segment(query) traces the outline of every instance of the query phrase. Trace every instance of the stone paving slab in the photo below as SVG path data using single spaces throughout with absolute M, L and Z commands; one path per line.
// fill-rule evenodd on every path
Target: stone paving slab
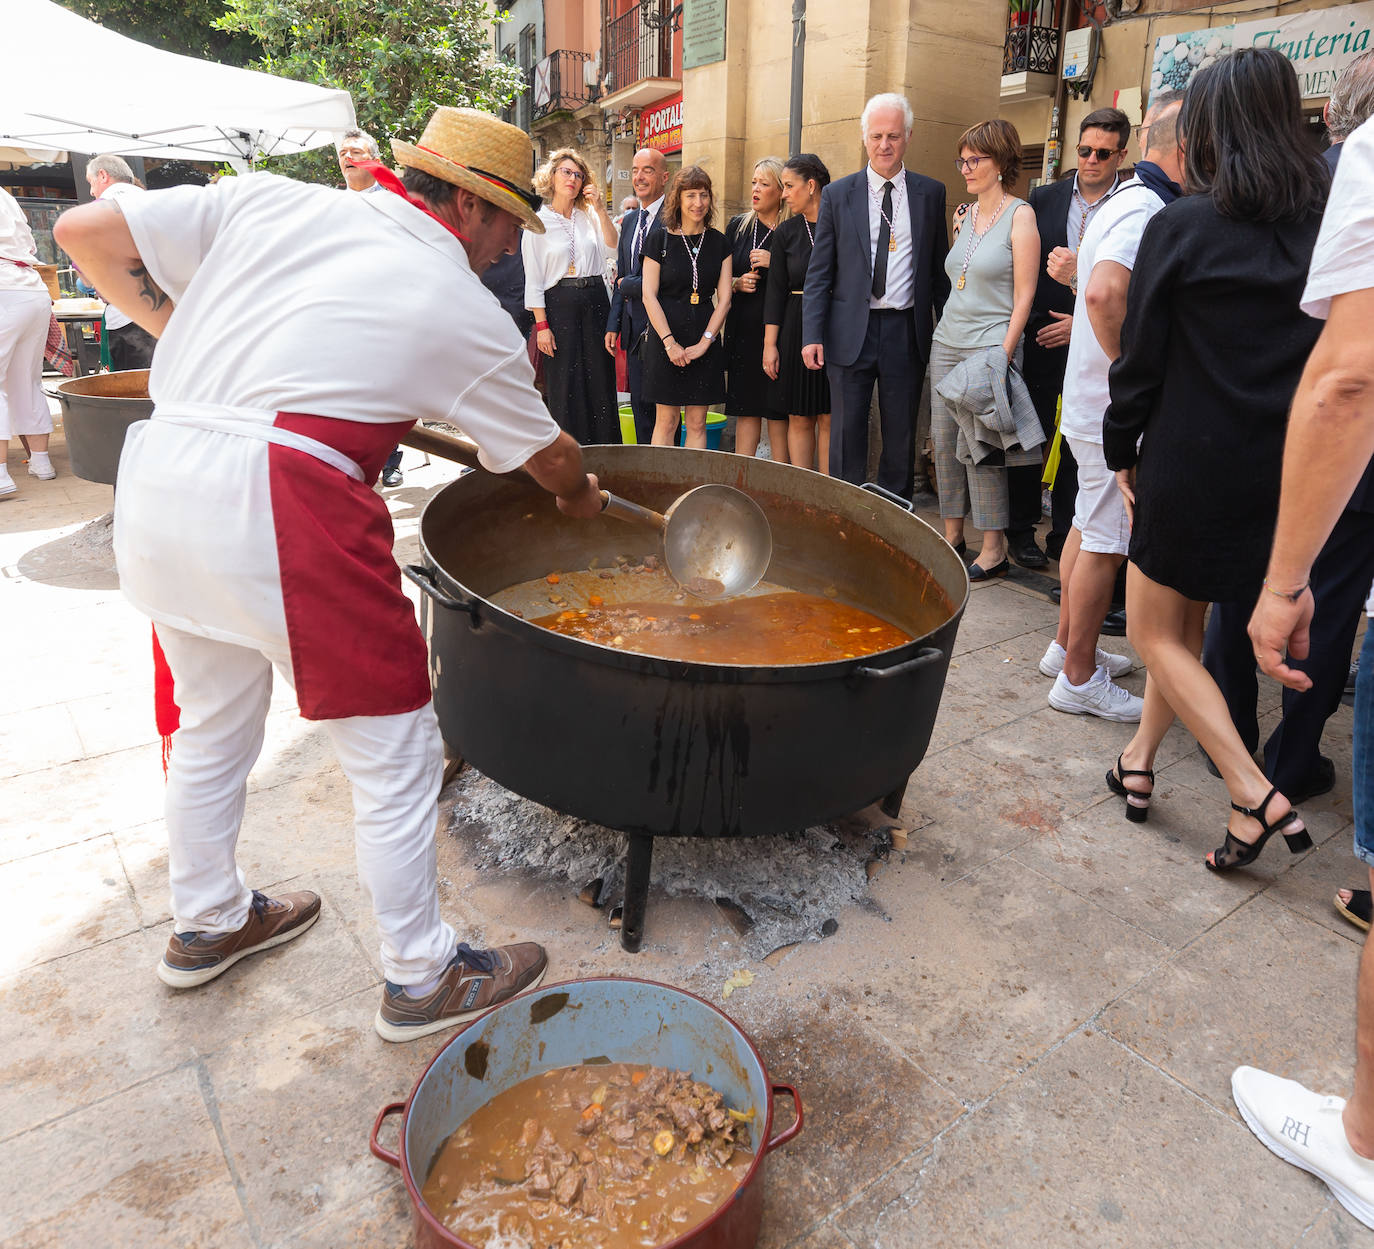
M 573 887 L 489 868 L 472 836 L 448 831 L 452 796 L 444 796 L 437 833 L 441 907 L 463 937 L 486 943 L 527 936 L 547 944 L 554 978 L 627 973 L 677 984 L 725 1007 L 755 1039 L 774 1079 L 796 1083 L 806 1104 L 806 1130 L 768 1159 L 762 1249 L 901 1249 L 930 1246 L 1374 1245 L 1317 1182 L 1276 1161 L 1238 1123 L 1228 1097 L 1230 1068 L 1251 1061 L 1341 1093 L 1349 1081 L 1353 979 L 1360 938 L 1329 906 L 1336 885 L 1358 879 L 1349 851 L 1349 708 L 1336 712 L 1323 749 L 1337 761 L 1337 790 L 1302 807 L 1319 847 L 1294 860 L 1275 842 L 1250 871 L 1214 877 L 1199 862 L 1225 827 L 1226 798 L 1181 725 L 1165 739 L 1150 823 L 1130 826 L 1102 779 L 1132 729 L 1050 711 L 1037 664 L 1058 622 L 1048 576 L 1019 571 L 972 593 L 928 755 L 906 797 L 909 847 L 875 860 L 869 894 L 837 915 L 837 932 L 751 960 L 728 915 L 709 899 L 652 897 L 645 950 L 633 958 Z M 0 1249 L 62 1244 L 274 1249 L 411 1245 L 409 1206 L 396 1173 L 367 1154 L 365 1137 L 378 1107 L 404 1094 L 447 1035 L 389 1047 L 371 1032 L 381 984 L 375 926 L 353 865 L 350 795 L 322 728 L 297 718 L 289 689 L 277 681 L 262 755 L 252 777 L 239 857 L 254 886 L 319 889 L 323 916 L 309 934 L 189 993 L 166 989 L 152 973 L 169 933 L 160 759 L 151 717 L 148 624 L 118 596 L 113 566 L 84 527 L 110 511 L 110 490 L 71 478 L 60 431 L 53 444 L 57 483 L 20 482 L 20 494 L 0 504 L 0 607 L 34 644 L 9 671 L 0 734 L 0 888 L 7 900 L 0 967 Z M 420 510 L 455 469 L 407 455 L 405 487 L 387 493 L 401 559 L 416 558 Z M 1278 687 L 1260 682 L 1261 731 L 1275 723 Z M 723 1002 L 722 983 L 734 968 L 751 969 L 755 983 Z

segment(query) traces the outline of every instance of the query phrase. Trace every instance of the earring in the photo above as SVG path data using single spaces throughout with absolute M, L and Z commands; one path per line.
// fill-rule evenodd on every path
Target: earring
M 1003 176 L 1000 172 L 998 175 L 997 181 L 1000 183 L 1003 181 Z

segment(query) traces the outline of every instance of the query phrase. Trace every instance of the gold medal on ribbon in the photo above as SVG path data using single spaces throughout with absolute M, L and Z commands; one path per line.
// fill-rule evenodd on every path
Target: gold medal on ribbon
M 964 289 L 966 282 L 965 275 L 961 273 L 956 284 L 956 289 L 960 290 Z
M 888 250 L 891 253 L 895 253 L 897 246 L 895 235 L 890 233 L 889 239 Z
M 698 291 L 692 291 L 690 298 L 690 304 L 696 305 L 700 303 Z
M 570 263 L 567 273 L 568 276 L 576 276 L 576 266 L 574 263 Z

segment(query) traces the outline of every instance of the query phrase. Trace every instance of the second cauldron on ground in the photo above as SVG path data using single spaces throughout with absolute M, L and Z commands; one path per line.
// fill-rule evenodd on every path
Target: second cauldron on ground
M 793 589 L 836 596 L 915 633 L 910 643 L 866 657 L 819 664 L 755 667 L 666 660 L 555 634 L 491 604 L 490 595 L 548 573 L 654 553 L 656 537 L 606 517 L 584 522 L 563 517 L 549 496 L 518 477 L 471 472 L 441 490 L 426 506 L 420 531 L 424 565 L 406 570 L 427 591 L 421 621 L 428 640 L 436 710 L 446 744 L 499 784 L 535 802 L 629 833 L 622 943 L 631 951 L 640 947 L 653 836 L 750 836 L 790 831 L 851 814 L 879 800 L 895 816 L 908 780 L 928 746 L 969 585 L 963 562 L 930 526 L 892 503 L 848 483 L 763 460 L 668 447 L 587 447 L 587 466 L 610 490 L 659 509 L 693 485 L 716 481 L 746 490 L 762 506 L 772 525 L 775 551 L 766 579 Z

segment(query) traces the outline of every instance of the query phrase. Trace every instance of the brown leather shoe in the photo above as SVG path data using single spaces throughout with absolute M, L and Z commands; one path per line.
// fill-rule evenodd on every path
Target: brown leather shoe
M 382 1003 L 375 1019 L 375 1029 L 385 1041 L 402 1042 L 416 1039 L 475 1018 L 495 1006 L 536 985 L 542 980 L 548 963 L 545 951 L 537 943 L 525 942 L 479 951 L 460 943 L 454 958 L 445 970 L 437 987 L 425 997 L 412 997 L 400 986 L 386 981 Z
M 285 893 L 275 900 L 254 889 L 248 919 L 238 931 L 224 934 L 186 932 L 174 934 L 157 969 L 158 977 L 173 988 L 193 987 L 217 977 L 243 957 L 293 940 L 307 930 L 318 918 L 321 901 L 319 895 L 308 891 Z

